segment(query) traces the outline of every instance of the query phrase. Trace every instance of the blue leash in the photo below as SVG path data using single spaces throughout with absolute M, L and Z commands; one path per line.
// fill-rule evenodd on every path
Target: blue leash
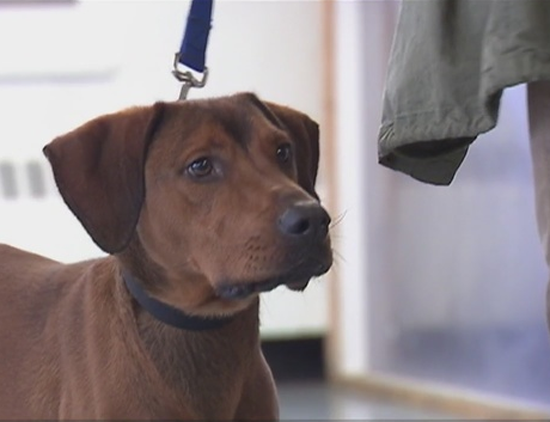
M 175 54 L 173 74 L 177 80 L 183 83 L 180 93 L 179 100 L 185 100 L 191 87 L 203 87 L 206 83 L 208 73 L 208 69 L 205 64 L 206 58 L 206 50 L 211 24 L 213 4 L 213 0 L 192 0 L 192 1 L 183 38 L 179 52 Z M 184 71 L 179 69 L 180 64 L 203 74 L 202 78 L 199 80 L 189 71 Z

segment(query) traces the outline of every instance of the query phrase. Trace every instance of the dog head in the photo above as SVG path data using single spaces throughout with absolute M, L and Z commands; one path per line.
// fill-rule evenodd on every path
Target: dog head
M 238 94 L 234 96 L 208 100 L 193 100 L 134 108 L 98 118 L 55 140 L 43 149 L 52 166 L 57 185 L 64 200 L 99 247 L 108 253 L 122 256 L 139 253 L 140 257 L 127 262 L 147 262 L 156 271 L 147 283 L 156 296 L 176 306 L 185 307 L 197 313 L 229 313 L 243 308 L 260 292 L 270 290 L 282 284 L 297 290 L 304 289 L 311 278 L 326 273 L 332 264 L 329 231 L 330 218 L 322 206 L 314 189 L 319 159 L 319 134 L 317 124 L 304 114 L 283 106 L 260 101 L 254 94 Z M 143 273 L 144 269 L 128 268 Z

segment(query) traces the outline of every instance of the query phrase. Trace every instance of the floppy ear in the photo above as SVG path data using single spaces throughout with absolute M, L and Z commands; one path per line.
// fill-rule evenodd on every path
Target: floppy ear
M 317 176 L 319 161 L 319 128 L 318 124 L 306 115 L 302 113 L 284 106 L 271 103 L 265 103 L 269 108 L 285 126 L 296 146 L 296 157 L 298 176 L 298 184 L 318 200 L 319 198 L 315 190 L 315 184 Z
M 97 245 L 103 250 L 109 253 L 116 253 L 125 248 L 132 235 L 138 220 L 144 196 L 144 166 L 148 147 L 161 115 L 163 107 L 161 102 L 149 107 L 138 107 L 96 118 L 71 132 L 57 138 L 43 148 L 43 152 L 50 161 L 57 186 L 65 202 L 81 223 Z

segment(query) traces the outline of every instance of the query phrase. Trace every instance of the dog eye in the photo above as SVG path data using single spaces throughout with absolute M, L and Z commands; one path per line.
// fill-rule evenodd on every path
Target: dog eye
M 276 152 L 276 154 L 277 158 L 280 163 L 286 163 L 291 159 L 292 155 L 292 149 L 290 144 L 284 144 L 279 146 Z
M 208 158 L 202 157 L 190 163 L 187 168 L 188 173 L 192 176 L 198 178 L 202 178 L 208 176 L 213 172 L 214 168 L 211 162 Z

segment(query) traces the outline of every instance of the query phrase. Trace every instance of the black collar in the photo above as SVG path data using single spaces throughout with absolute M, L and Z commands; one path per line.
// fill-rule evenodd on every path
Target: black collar
M 133 298 L 150 314 L 158 320 L 168 325 L 181 329 L 192 331 L 202 331 L 216 329 L 220 328 L 232 321 L 232 317 L 205 317 L 190 315 L 172 306 L 162 302 L 150 296 L 143 288 L 141 282 L 124 269 L 122 275 L 125 284 Z

